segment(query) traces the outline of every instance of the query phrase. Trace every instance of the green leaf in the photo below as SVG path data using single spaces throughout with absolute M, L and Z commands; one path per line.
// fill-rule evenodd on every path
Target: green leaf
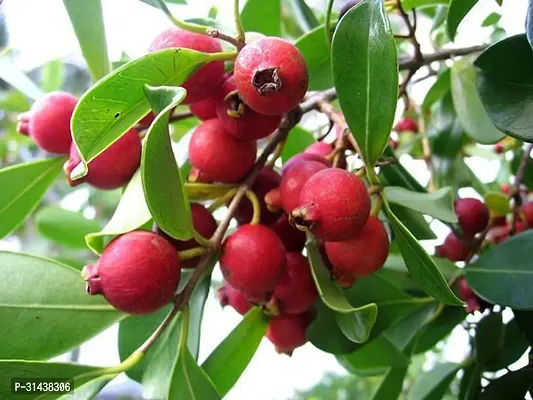
M 402 0 L 402 4 L 405 10 L 412 10 L 413 8 L 417 8 L 428 7 L 436 5 L 446 5 L 448 4 L 450 0 Z
M 112 374 L 110 375 L 104 375 L 90 381 L 80 386 L 76 382 L 74 390 L 72 393 L 66 394 L 60 397 L 60 400 L 86 400 L 95 398 L 98 393 L 112 380 L 118 375 Z
M 334 86 L 331 62 L 331 52 L 325 40 L 324 24 L 298 38 L 295 45 L 301 51 L 305 59 L 309 74 L 309 90 L 325 90 Z
M 529 367 L 525 367 L 520 370 L 509 372 L 498 379 L 493 381 L 486 387 L 481 396 L 480 399 L 485 400 L 499 400 L 503 399 L 510 400 L 521 400 L 525 398 L 527 392 L 531 387 L 533 379 L 533 368 Z
M 270 0 L 266 2 L 263 0 L 248 0 L 242 10 L 241 15 L 242 24 L 245 31 L 251 31 L 261 33 L 268 36 L 281 36 L 281 0 Z
M 80 45 L 82 52 L 94 81 L 98 80 L 108 74 L 110 70 L 102 8 L 101 1 L 99 0 L 82 1 L 76 0 L 63 0 L 66 9 Z
M 193 236 L 192 219 L 186 191 L 185 192 L 179 168 L 176 163 L 170 140 L 168 124 L 170 115 L 175 107 L 183 101 L 186 96 L 186 90 L 182 88 L 163 87 L 154 88 L 146 86 L 145 91 L 153 110 L 158 114 L 148 130 L 142 152 L 141 168 L 144 192 L 148 207 L 154 220 L 161 229 L 175 239 L 187 240 Z
M 453 363 L 436 364 L 432 369 L 424 373 L 416 380 L 409 393 L 409 400 L 428 400 L 432 399 L 436 400 L 442 398 L 457 373 L 461 367 L 461 365 Z
M 161 399 L 166 398 L 171 383 L 172 375 L 172 366 L 176 364 L 178 357 L 178 345 L 181 334 L 181 315 L 174 319 L 163 335 L 159 339 L 147 355 L 148 359 L 142 376 L 143 394 L 143 398 L 152 398 Z M 196 286 L 189 302 L 191 320 L 189 321 L 188 341 L 187 345 L 190 352 L 196 356 L 198 355 L 200 335 L 200 327 L 205 303 L 209 291 L 210 283 L 210 276 L 206 275 Z
M 423 101 L 422 105 L 422 109 L 426 111 L 430 109 L 432 105 L 436 103 L 440 99 L 451 90 L 451 74 L 450 69 L 446 69 L 441 73 L 440 73 L 435 82 L 429 90 L 426 95 Z
M 460 382 L 459 400 L 474 400 L 478 398 L 481 391 L 481 371 L 479 366 L 475 363 L 472 363 L 464 369 L 463 376 Z
M 281 158 L 284 163 L 293 156 L 304 151 L 307 147 L 316 142 L 311 132 L 300 126 L 295 126 L 289 133 L 286 140 L 285 146 L 284 146 Z
M 0 170 L 0 187 L 3 188 L 0 194 L 0 238 L 3 238 L 20 226 L 26 218 L 36 207 L 47 190 L 52 184 L 57 176 L 61 171 L 66 158 L 52 158 L 28 163 L 11 166 Z
M 466 58 L 455 62 L 451 69 L 451 83 L 454 106 L 460 121 L 467 134 L 481 144 L 490 144 L 495 143 L 502 139 L 505 135 L 502 131 L 498 130 L 487 114 L 478 94 L 476 88 L 476 72 L 472 64 Z
M 384 336 L 380 336 L 351 354 L 343 355 L 337 357 L 343 365 L 349 367 L 352 373 L 357 373 L 375 370 L 380 373 L 385 368 L 395 368 L 404 367 L 409 364 L 409 358 L 386 338 Z
M 453 200 L 454 195 L 451 188 L 444 188 L 432 193 L 418 193 L 399 187 L 389 186 L 384 188 L 384 195 L 390 203 L 395 203 L 418 212 L 432 216 L 440 220 L 452 223 L 457 223 L 457 217 L 454 211 Z
M 503 338 L 500 342 L 502 345 L 498 347 L 498 352 L 486 364 L 486 369 L 490 371 L 497 371 L 505 368 L 519 360 L 521 356 L 525 353 L 529 346 L 529 343 L 517 324 L 516 319 L 513 319 L 503 326 Z
M 41 71 L 41 79 L 43 90 L 47 92 L 51 92 L 56 91 L 61 89 L 65 79 L 65 65 L 61 59 L 57 59 L 51 61 L 44 65 Z
M 101 227 L 98 221 L 86 219 L 81 212 L 74 212 L 66 210 L 58 206 L 47 206 L 42 208 L 36 213 L 35 218 L 36 229 L 44 236 L 62 245 L 73 248 L 82 249 L 86 249 L 85 236 L 91 232 L 98 231 Z
M 401 368 L 388 369 L 379 385 L 375 390 L 372 395 L 371 400 L 382 400 L 395 399 L 399 398 L 403 388 L 403 383 L 407 374 L 408 367 L 399 367 Z
M 0 330 L 0 342 L 6 344 L 0 347 L 0 358 L 47 359 L 62 353 L 89 339 L 124 316 L 111 306 L 100 296 L 90 296 L 86 294 L 85 285 L 78 270 L 48 259 L 17 253 L 2 251 L 0 255 L 0 270 L 6 279 L 0 280 L 0 321 L 9 321 L 9 329 Z
M 489 192 L 484 195 L 484 201 L 488 208 L 494 216 L 504 216 L 508 214 L 511 210 L 509 197 L 501 192 Z
M 151 215 L 145 200 L 140 169 L 134 175 L 128 184 L 113 215 L 108 223 L 100 232 L 90 233 L 85 238 L 87 246 L 96 253 L 100 254 L 111 239 L 118 235 L 138 229 L 151 221 Z
M 306 246 L 313 276 L 319 294 L 321 298 L 328 307 L 337 312 L 336 319 L 339 326 L 345 335 L 351 340 L 357 343 L 365 342 L 368 338 L 377 316 L 377 308 L 376 304 L 372 303 L 359 307 L 354 307 L 349 303 L 341 289 L 331 280 L 327 267 L 323 263 L 320 253 L 313 243 L 308 243 Z
M 35 84 L 14 62 L 10 54 L 5 54 L 0 57 L 0 78 L 13 87 L 31 99 L 36 100 L 43 96 L 42 92 Z
M 407 229 L 391 210 L 387 202 L 385 202 L 385 210 L 393 228 L 400 251 L 413 278 L 427 294 L 446 304 L 459 305 L 463 303 L 461 302 L 450 288 L 442 274 L 431 257 L 426 252 L 415 238 Z
M 153 313 L 144 315 L 132 315 L 125 318 L 119 323 L 118 338 L 118 349 L 121 362 L 125 360 L 140 346 L 144 343 L 161 323 L 172 307 L 169 305 Z M 144 357 L 141 362 L 125 372 L 128 376 L 138 382 L 141 382 L 143 374 L 149 361 L 149 357 Z
M 517 325 L 525 337 L 528 341 L 530 345 L 533 345 L 533 313 L 529 311 L 512 310 L 515 317 L 514 319 Z
M 381 169 L 380 179 L 381 178 L 385 177 L 387 185 L 384 186 L 399 186 L 412 191 L 423 193 L 427 193 L 426 189 L 404 168 L 389 145 L 387 146 L 383 154 L 386 158 L 390 158 L 394 159 L 394 163 L 386 168 Z
M 448 306 L 443 309 L 436 319 L 430 322 L 425 330 L 418 339 L 416 345 L 414 352 L 416 354 L 424 353 L 434 348 L 436 344 L 448 336 L 455 327 L 465 319 L 467 314 L 463 308 L 459 307 L 452 307 Z
M 478 68 L 477 79 L 477 87 L 479 95 L 488 115 L 497 128 L 511 136 L 529 142 L 533 141 L 533 132 L 530 128 L 530 122 L 533 117 L 533 78 L 531 74 L 533 67 L 533 52 L 524 34 L 507 38 L 489 47 L 478 57 L 474 64 Z M 515 59 L 521 62 L 508 62 Z
M 21 399 L 36 398 L 37 395 L 28 396 L 20 395 L 13 395 L 11 392 L 11 378 L 54 378 L 71 379 L 79 375 L 97 371 L 100 367 L 89 366 L 69 363 L 44 362 L 34 361 L 12 360 L 0 360 L 0 375 L 2 378 L 0 381 L 0 398 L 5 399 Z M 76 388 L 92 378 L 76 379 L 74 384 Z M 56 398 L 61 395 L 56 395 L 48 394 L 45 399 Z
M 212 381 L 217 389 L 217 391 L 223 398 L 235 384 L 248 365 L 256 351 L 268 327 L 269 318 L 258 308 L 253 308 L 243 319 L 235 329 L 222 341 L 202 364 L 202 368 Z
M 486 316 L 477 324 L 475 340 L 476 359 L 477 363 L 483 366 L 493 358 L 498 352 L 502 345 L 504 333 L 504 327 L 501 313 L 494 313 Z
M 454 41 L 458 27 L 461 22 L 468 13 L 474 6 L 478 0 L 450 0 L 446 22 L 447 22 L 447 33 L 449 38 Z
M 192 201 L 196 201 L 213 200 L 225 195 L 227 193 L 232 189 L 236 187 L 236 185 L 224 184 L 216 184 L 194 183 L 183 183 L 188 197 Z
M 358 6 L 351 9 L 341 20 L 334 34 L 332 46 L 332 64 L 334 80 L 339 102 L 354 137 L 359 146 L 363 158 L 367 166 L 373 167 L 386 146 L 392 126 L 397 104 L 398 80 L 398 65 L 396 48 L 391 28 L 384 7 L 383 0 L 363 0 Z
M 501 18 L 501 14 L 494 12 L 492 12 L 486 17 L 482 23 L 481 27 L 486 27 L 497 24 L 500 20 Z
M 306 30 L 311 30 L 317 28 L 320 24 L 315 14 L 311 8 L 307 4 L 305 0 L 291 0 L 290 3 L 292 7 L 295 17 Z
M 179 86 L 194 72 L 205 63 L 216 58 L 217 54 L 206 54 L 186 49 L 167 49 L 148 54 L 140 58 L 127 63 L 111 73 L 91 87 L 81 98 L 74 111 L 71 122 L 73 137 L 82 158 L 82 162 L 71 175 L 77 178 L 84 176 L 86 172 L 86 163 L 95 158 L 147 114 L 150 109 L 149 102 L 145 95 L 144 90 L 145 85 L 158 86 Z
M 523 250 L 533 247 L 533 231 L 527 231 L 514 236 L 483 254 L 465 270 L 467 282 L 472 289 L 488 302 L 518 309 L 533 309 L 533 294 L 530 289 L 533 284 L 533 270 L 531 270 L 531 262 L 528 252 Z

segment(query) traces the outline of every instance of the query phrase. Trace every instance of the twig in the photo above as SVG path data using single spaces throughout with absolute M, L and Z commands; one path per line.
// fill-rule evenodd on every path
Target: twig
M 482 51 L 486 49 L 488 45 L 478 45 L 474 46 L 462 48 L 448 49 L 437 51 L 430 54 L 422 55 L 422 59 L 418 60 L 412 57 L 405 58 L 399 59 L 399 70 L 407 70 L 415 68 L 419 69 L 421 67 L 432 63 L 436 61 L 441 61 L 449 59 L 456 56 L 461 56 L 470 54 Z
M 528 144 L 523 154 L 515 176 L 514 188 L 511 194 L 512 199 L 514 200 L 512 220 L 511 228 L 508 235 L 512 236 L 516 231 L 516 224 L 518 220 L 519 211 L 522 204 L 522 198 L 520 192 L 520 187 L 524 178 L 531 152 L 533 149 L 533 144 Z
M 419 68 L 422 61 L 423 57 L 421 50 L 420 44 L 416 38 L 417 17 L 415 8 L 412 12 L 413 16 L 413 20 L 412 24 L 408 15 L 403 8 L 403 6 L 400 0 L 397 0 L 397 9 L 400 15 L 404 21 L 408 31 L 406 38 L 411 41 L 414 48 L 414 59 L 418 63 L 411 68 L 410 67 L 406 77 L 400 86 L 399 93 L 399 97 L 405 96 L 406 100 L 406 109 L 409 104 L 409 100 L 407 94 L 407 87 L 411 79 Z
M 356 152 L 360 154 L 358 146 L 355 140 L 349 131 L 347 124 L 342 114 L 337 110 L 328 102 L 326 100 L 322 100 L 317 102 L 317 109 L 323 113 L 332 121 L 340 127 L 344 132 L 342 136 L 346 138 L 354 148 Z

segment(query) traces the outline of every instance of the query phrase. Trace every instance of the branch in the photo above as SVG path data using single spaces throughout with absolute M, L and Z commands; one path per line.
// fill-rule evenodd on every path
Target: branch
M 433 53 L 425 55 L 422 55 L 422 59 L 417 61 L 415 58 L 411 57 L 403 58 L 399 60 L 399 70 L 407 70 L 415 68 L 419 68 L 426 65 L 430 64 L 436 61 L 441 61 L 449 59 L 456 56 L 461 56 L 470 54 L 482 51 L 488 47 L 488 45 L 478 45 L 474 46 L 462 48 L 448 49 L 437 51 Z

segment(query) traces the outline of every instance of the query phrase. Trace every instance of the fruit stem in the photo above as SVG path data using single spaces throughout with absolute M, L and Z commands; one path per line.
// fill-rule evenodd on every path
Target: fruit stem
M 332 39 L 332 34 L 330 25 L 331 23 L 331 19 L 334 1 L 335 0 L 328 0 L 328 2 L 326 10 L 324 26 L 325 28 L 325 37 L 328 47 L 331 47 Z
M 253 208 L 253 215 L 252 219 L 250 223 L 252 225 L 256 225 L 260 223 L 261 217 L 261 206 L 257 196 L 256 195 L 253 191 L 249 190 L 248 189 L 245 193 L 245 194 L 248 199 L 252 204 Z
M 234 16 L 235 28 L 237 35 L 236 37 L 237 41 L 241 43 L 241 44 L 240 48 L 239 46 L 236 48 L 241 49 L 245 44 L 245 34 L 240 15 L 239 8 L 239 0 L 234 0 Z
M 366 176 L 366 169 L 367 168 L 363 167 L 354 172 L 354 173 L 357 177 L 362 178 Z
M 202 255 L 207 251 L 207 247 L 197 247 L 195 248 L 186 250 L 179 252 L 179 255 L 181 261 L 186 260 L 198 257 Z
M 115 366 L 102 368 L 96 370 L 81 374 L 73 378 L 75 381 L 92 377 L 98 377 L 104 375 L 116 375 L 123 372 L 127 371 L 134 367 L 142 360 L 146 353 L 139 348 L 135 351 L 125 360 L 121 363 Z
M 212 247 L 213 245 L 212 241 L 209 239 L 204 237 L 199 233 L 195 230 L 193 232 L 193 236 L 194 238 L 203 249 L 208 249 Z M 194 258 L 194 255 L 193 257 L 190 258 Z
M 227 193 L 222 196 L 218 198 L 208 207 L 208 212 L 212 213 L 222 206 L 226 204 L 229 200 L 233 198 L 237 192 L 238 188 L 232 188 L 234 189 L 230 189 Z
M 372 205 L 371 214 L 372 217 L 378 218 L 378 216 L 382 208 L 383 204 L 383 198 L 381 194 L 382 193 L 377 193 L 375 197 L 374 196 L 374 201 Z
M 272 157 L 265 165 L 265 167 L 272 168 L 274 167 L 276 162 L 281 156 L 283 152 L 286 142 L 286 140 L 283 140 L 283 141 L 279 143 L 275 151 L 272 156 Z

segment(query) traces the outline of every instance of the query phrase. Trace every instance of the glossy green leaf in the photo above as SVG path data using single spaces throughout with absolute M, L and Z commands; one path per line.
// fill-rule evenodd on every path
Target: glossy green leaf
M 445 69 L 437 78 L 437 79 L 427 93 L 423 101 L 422 106 L 423 110 L 429 110 L 433 104 L 434 104 L 440 99 L 447 93 L 451 90 L 451 74 L 450 69 Z
M 390 146 L 387 146 L 383 154 L 385 158 L 390 158 L 394 160 L 393 164 L 381 170 L 380 178 L 386 177 L 386 186 L 399 186 L 412 191 L 423 193 L 427 193 L 427 191 L 407 170 L 401 163 Z
M 306 246 L 313 276 L 319 294 L 321 298 L 328 307 L 337 312 L 336 319 L 339 326 L 345 335 L 351 340 L 357 343 L 365 342 L 368 338 L 377 316 L 377 308 L 376 304 L 372 303 L 359 307 L 355 307 L 350 304 L 342 291 L 331 279 L 329 271 L 323 262 L 319 251 L 313 243 L 308 243 Z
M 385 209 L 394 231 L 396 240 L 400 249 L 402 255 L 413 278 L 427 294 L 446 304 L 459 305 L 462 303 L 453 292 L 448 285 L 444 277 L 437 267 L 434 261 L 426 252 L 415 238 L 407 229 L 403 223 L 393 213 L 387 203 L 385 203 Z
M 254 308 L 248 313 L 234 330 L 222 341 L 202 364 L 202 368 L 210 378 L 214 384 L 220 396 L 224 397 L 235 384 L 248 365 L 256 351 L 268 327 L 269 318 L 258 308 Z
M 47 359 L 64 352 L 92 337 L 124 316 L 111 306 L 100 296 L 88 296 L 85 289 L 85 284 L 77 270 L 51 260 L 19 253 L 0 252 L 0 269 L 2 276 L 9 277 L 0 281 L 0 320 L 9 321 L 9 329 L 0 331 L 0 341 L 8 345 L 0 346 L 0 358 L 12 358 Z
M 0 55 L 0 78 L 19 91 L 31 99 L 36 100 L 43 96 L 42 92 L 28 76 L 17 67 L 12 57 L 8 54 Z
M 263 0 L 247 0 L 241 14 L 242 25 L 243 25 L 245 31 L 249 31 L 258 32 L 268 36 L 281 36 L 281 0 L 269 0 L 267 3 Z
M 533 51 L 524 34 L 510 37 L 498 42 L 487 49 L 477 58 L 474 65 L 478 68 L 477 79 L 477 89 L 483 105 L 492 121 L 500 130 L 513 137 L 529 142 L 533 142 L 533 132 L 530 128 L 530 122 L 533 117 L 533 78 L 531 74 L 533 67 Z M 521 62 L 508 62 L 515 59 Z
M 451 82 L 453 101 L 457 115 L 466 133 L 480 143 L 485 144 L 489 144 L 496 143 L 506 135 L 496 127 L 487 114 L 476 89 L 476 70 L 467 58 L 455 62 L 451 69 Z
M 533 345 L 533 312 L 527 311 L 513 310 L 514 316 L 515 316 L 514 320 L 526 339 L 527 339 L 530 345 Z
M 109 74 L 93 86 L 84 94 L 75 108 L 71 123 L 74 139 L 83 161 L 72 173 L 71 177 L 82 177 L 87 172 L 84 164 L 95 158 L 147 114 L 150 109 L 149 102 L 145 95 L 144 90 L 145 85 L 158 86 L 179 86 L 193 73 L 205 63 L 216 58 L 217 54 L 205 54 L 186 49 L 167 49 L 148 54 L 138 59 L 131 61 Z
M 225 195 L 227 192 L 236 187 L 236 185 L 222 184 L 189 183 L 187 181 L 184 185 L 188 198 L 192 201 L 213 200 Z
M 461 366 L 455 363 L 444 363 L 435 365 L 431 370 L 425 372 L 416 380 L 409 393 L 409 400 L 420 400 L 441 399 L 450 385 Z
M 464 18 L 477 2 L 479 0 L 450 0 L 446 22 L 447 22 L 447 29 L 448 37 L 453 41 L 455 38 L 458 26 Z
M 533 271 L 531 267 L 531 262 L 528 252 L 523 250 L 533 246 L 533 231 L 526 231 L 507 240 L 483 254 L 466 270 L 466 278 L 470 287 L 483 298 L 492 303 L 519 309 L 533 309 L 533 293 L 530 289 L 533 284 Z
M 121 362 L 126 359 L 140 346 L 144 343 L 161 323 L 172 307 L 170 305 L 161 309 L 156 312 L 144 315 L 132 315 L 125 318 L 119 323 L 118 338 L 118 349 Z M 149 357 L 145 357 L 134 367 L 125 372 L 128 376 L 138 382 L 141 382 L 143 374 L 149 361 Z
M 459 400 L 474 400 L 478 398 L 481 391 L 481 371 L 479 366 L 475 363 L 472 363 L 463 369 L 463 376 L 460 382 Z
M 388 369 L 379 385 L 375 390 L 372 395 L 371 400 L 380 400 L 395 399 L 399 398 L 403 388 L 403 383 L 407 374 L 408 367 L 400 367 L 398 368 Z
M 284 146 L 281 158 L 284 163 L 293 156 L 304 151 L 305 149 L 316 141 L 313 136 L 311 132 L 300 126 L 295 126 L 289 133 L 286 140 L 285 146 Z
M 51 61 L 44 65 L 41 71 L 41 83 L 43 90 L 47 92 L 51 92 L 59 90 L 62 88 L 65 78 L 65 65 L 61 59 L 57 59 Z
M 110 375 L 104 375 L 91 380 L 83 385 L 76 384 L 73 392 L 64 395 L 60 397 L 60 400 L 87 400 L 95 398 L 102 389 L 112 380 L 118 375 L 112 374 Z
M 419 193 L 407 190 L 401 187 L 388 186 L 384 188 L 384 194 L 389 202 L 394 203 L 421 213 L 429 215 L 446 222 L 457 223 L 457 217 L 454 211 L 453 200 L 454 195 L 451 188 L 444 188 L 431 193 Z
M 2 378 L 0 381 L 0 398 L 5 399 L 23 399 L 36 398 L 38 395 L 30 395 L 26 396 L 21 394 L 13 395 L 11 392 L 11 378 L 58 378 L 71 379 L 84 373 L 97 371 L 99 367 L 68 363 L 45 362 L 16 360 L 0 360 L 0 375 Z M 75 379 L 75 387 L 81 385 L 92 378 Z M 51 399 L 60 397 L 60 395 L 48 394 L 45 399 Z
M 148 130 L 142 152 L 141 167 L 144 192 L 148 207 L 154 220 L 161 229 L 173 238 L 184 240 L 190 239 L 193 235 L 192 219 L 187 194 L 184 188 L 180 172 L 175 160 L 175 156 L 172 147 L 168 129 L 169 118 L 174 108 L 183 101 L 186 96 L 186 90 L 178 87 L 165 87 L 155 88 L 147 86 L 145 91 L 154 112 L 158 114 Z
M 490 361 L 498 352 L 502 345 L 504 334 L 504 326 L 502 320 L 502 313 L 494 313 L 486 316 L 477 323 L 475 339 L 476 361 L 481 365 L 483 365 Z
M 305 59 L 309 74 L 309 90 L 324 90 L 334 86 L 331 62 L 331 52 L 325 40 L 324 25 L 321 25 L 298 39 L 295 44 L 297 48 L 301 51 Z
M 0 187 L 3 188 L 0 194 L 0 238 L 5 237 L 21 225 L 26 218 L 36 207 L 47 190 L 52 184 L 59 173 L 61 172 L 63 163 L 65 162 L 65 158 L 53 158 L 7 167 L 0 170 Z
M 428 222 L 425 219 L 422 214 L 416 212 L 410 209 L 396 205 L 397 204 L 390 204 L 390 207 L 393 212 L 402 222 L 415 238 L 419 240 L 429 240 L 437 238 L 435 234 L 431 229 Z
M 83 54 L 94 81 L 103 77 L 109 73 L 110 67 L 108 55 L 104 22 L 103 18 L 102 5 L 100 0 L 81 1 L 77 0 L 63 0 L 66 9 L 75 32 Z
M 181 316 L 177 316 L 172 322 L 165 332 L 158 340 L 154 346 L 147 355 L 147 362 L 142 376 L 143 394 L 143 398 L 152 398 L 161 399 L 166 398 L 171 383 L 173 367 L 176 363 L 178 358 L 178 345 L 181 334 Z M 187 343 L 189 351 L 197 357 L 198 353 L 200 337 L 200 327 L 205 303 L 209 291 L 210 283 L 210 276 L 205 276 L 196 286 L 189 302 L 190 312 L 189 330 Z
M 500 21 L 501 17 L 501 14 L 494 12 L 492 12 L 484 19 L 481 26 L 484 27 L 486 27 L 491 26 L 496 24 Z
M 339 102 L 349 127 L 360 149 L 366 165 L 373 166 L 380 156 L 387 143 L 392 126 L 397 104 L 398 80 L 398 65 L 396 48 L 392 32 L 382 0 L 364 0 L 358 6 L 353 8 L 342 18 L 335 31 L 332 46 L 332 64 L 334 80 Z
M 509 197 L 501 192 L 489 192 L 484 195 L 484 201 L 491 213 L 496 216 L 504 216 L 508 214 L 511 210 Z
M 428 7 L 438 5 L 443 5 L 448 4 L 450 0 L 402 0 L 402 4 L 405 10 L 412 10 L 413 8 L 417 8 Z
M 503 399 L 516 400 L 520 400 L 526 398 L 526 394 L 531 387 L 533 380 L 533 368 L 529 367 L 525 367 L 520 370 L 509 372 L 503 376 L 491 382 L 484 390 L 480 398 L 483 400 L 499 400 Z
M 465 319 L 467 315 L 464 308 L 449 306 L 444 308 L 437 318 L 429 323 L 424 331 L 418 339 L 414 351 L 415 354 L 425 353 L 435 347 L 438 342 L 444 339 L 451 333 L 453 329 Z
M 69 247 L 80 249 L 86 249 L 85 236 L 91 232 L 98 231 L 101 227 L 98 221 L 86 219 L 82 213 L 69 211 L 57 206 L 47 206 L 42 208 L 36 213 L 35 218 L 36 228 L 40 234 L 62 245 Z
M 486 369 L 492 371 L 497 371 L 503 369 L 519 360 L 521 356 L 525 353 L 529 346 L 529 342 L 528 341 L 521 331 L 514 318 L 504 325 L 503 330 L 503 338 L 498 342 L 502 344 L 498 347 L 498 351 L 486 364 Z
M 151 221 L 151 215 L 145 199 L 142 183 L 141 170 L 138 170 L 134 175 L 128 184 L 113 215 L 105 227 L 99 232 L 91 233 L 86 236 L 86 243 L 89 248 L 99 255 L 102 252 L 108 242 L 115 236 L 138 229 Z
M 306 0 L 290 0 L 290 3 L 293 7 L 294 13 L 296 18 L 305 29 L 306 30 L 311 30 L 318 27 L 320 23 L 319 22 L 313 10 L 309 6 L 306 2 Z

